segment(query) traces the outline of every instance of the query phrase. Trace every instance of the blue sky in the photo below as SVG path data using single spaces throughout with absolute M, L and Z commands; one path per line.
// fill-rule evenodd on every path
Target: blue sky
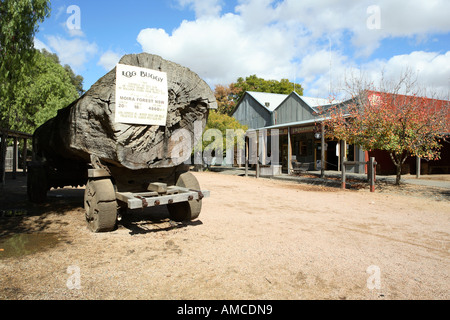
M 239 0 L 235 1 L 213 0 L 180 0 L 150 1 L 138 0 L 118 1 L 52 0 L 52 16 L 43 23 L 35 37 L 35 47 L 47 49 L 58 54 L 62 63 L 71 65 L 75 72 L 83 76 L 85 90 L 114 66 L 124 54 L 146 52 L 153 53 L 188 67 L 199 74 L 213 89 L 216 84 L 229 84 L 238 78 L 255 74 L 260 77 L 279 80 L 285 78 L 303 85 L 306 96 L 326 98 L 330 92 L 342 90 L 345 75 L 363 71 L 370 80 L 379 79 L 382 70 L 389 76 L 395 77 L 407 67 L 418 73 L 419 81 L 428 88 L 447 93 L 450 85 L 450 0 L 421 1 L 383 0 L 375 1 L 333 0 Z M 80 12 L 67 10 L 74 5 Z

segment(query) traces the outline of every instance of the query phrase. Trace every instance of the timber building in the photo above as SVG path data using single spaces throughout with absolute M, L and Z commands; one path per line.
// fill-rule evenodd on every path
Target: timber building
M 339 171 L 343 160 L 358 162 L 367 162 L 370 157 L 375 157 L 377 162 L 377 174 L 395 174 L 395 168 L 388 153 L 380 150 L 366 151 L 355 145 L 350 145 L 343 141 L 322 138 L 321 124 L 326 118 L 326 109 L 333 107 L 344 107 L 352 100 L 340 101 L 331 101 L 327 99 L 300 96 L 295 91 L 288 95 L 246 91 L 238 102 L 232 116 L 242 124 L 248 126 L 247 136 L 256 136 L 259 161 L 262 165 L 266 165 L 268 156 L 272 151 L 271 138 L 266 138 L 260 133 L 265 132 L 269 137 L 272 130 L 276 130 L 279 135 L 278 145 L 279 163 L 271 163 L 281 166 L 283 172 L 291 172 L 293 161 L 301 162 L 306 170 L 321 170 L 323 162 L 324 170 L 334 170 Z M 441 159 L 437 161 L 428 161 L 422 160 L 418 163 L 415 158 L 409 157 L 405 163 L 403 173 L 415 173 L 417 165 L 421 163 L 421 174 L 436 173 L 450 173 L 450 144 L 444 143 L 441 153 Z M 367 173 L 367 166 L 360 164 L 347 168 L 347 172 L 362 173 Z M 448 108 L 449 101 L 445 101 L 444 107 Z M 377 94 L 375 91 L 368 94 Z

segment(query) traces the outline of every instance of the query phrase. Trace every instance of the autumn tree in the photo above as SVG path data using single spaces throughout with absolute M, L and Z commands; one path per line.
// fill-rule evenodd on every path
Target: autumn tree
M 245 78 L 239 77 L 237 81 L 227 86 L 219 85 L 215 86 L 215 94 L 218 105 L 218 109 L 219 113 L 231 115 L 235 107 L 239 100 L 244 94 L 247 91 L 264 92 L 282 94 L 289 94 L 295 90 L 299 95 L 303 95 L 303 87 L 299 84 L 295 84 L 286 79 L 281 79 L 280 81 L 274 80 L 266 80 L 262 78 L 258 78 L 255 74 Z
M 233 85 L 233 83 L 227 86 L 219 85 L 215 85 L 215 92 L 214 92 L 218 107 L 217 111 L 222 114 L 231 115 L 234 109 L 237 102 L 238 93 L 241 91 Z
M 434 95 L 428 93 L 428 97 L 424 97 L 426 92 L 420 89 L 417 84 L 417 80 L 411 71 L 406 71 L 397 79 L 391 82 L 382 75 L 380 83 L 377 87 L 363 79 L 352 79 L 346 83 L 351 95 L 351 99 L 329 111 L 330 120 L 325 121 L 328 137 L 346 141 L 360 146 L 365 150 L 384 150 L 388 152 L 396 168 L 396 185 L 400 185 L 401 177 L 401 168 L 408 156 L 414 156 L 430 160 L 436 160 L 440 158 L 441 143 L 450 132 L 449 113 L 449 101 L 436 99 Z

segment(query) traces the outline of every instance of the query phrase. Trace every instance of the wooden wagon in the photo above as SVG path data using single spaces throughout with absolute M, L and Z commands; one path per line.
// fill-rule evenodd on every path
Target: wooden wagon
M 57 115 L 36 130 L 33 136 L 33 160 L 28 167 L 28 196 L 30 201 L 39 203 L 46 200 L 47 191 L 53 188 L 86 185 L 84 203 L 89 228 L 95 232 L 112 231 L 115 227 L 118 216 L 127 209 L 134 209 L 167 204 L 171 218 L 176 221 L 194 220 L 199 216 L 203 197 L 209 196 L 209 191 L 201 190 L 198 181 L 189 171 L 189 167 L 182 162 L 175 149 L 180 142 L 173 136 L 181 130 L 193 135 L 195 122 L 206 125 L 209 109 L 216 108 L 216 100 L 210 88 L 199 76 L 189 69 L 155 55 L 144 53 L 135 55 L 126 55 L 120 60 L 119 65 L 142 68 L 147 76 L 153 71 L 167 74 L 167 117 L 164 125 L 154 125 L 118 122 L 115 118 L 120 97 L 116 97 L 116 83 L 118 79 L 116 67 L 96 82 L 84 95 L 67 107 L 59 111 Z M 135 107 L 139 108 L 140 104 L 135 103 Z M 136 90 L 145 89 L 138 86 Z M 129 77 L 134 74 L 123 74 Z

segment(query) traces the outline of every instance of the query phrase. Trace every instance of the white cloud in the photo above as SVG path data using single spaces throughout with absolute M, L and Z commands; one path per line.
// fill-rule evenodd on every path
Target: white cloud
M 316 51 L 312 51 L 304 56 L 299 66 L 299 75 L 302 79 L 301 84 L 307 91 L 307 95 L 314 97 L 327 97 L 334 94 L 337 91 L 341 91 L 342 87 L 343 75 L 345 75 L 348 70 L 353 70 L 354 66 L 348 57 L 336 50 L 328 50 L 324 48 Z
M 51 52 L 51 49 L 43 42 L 35 37 L 34 40 L 34 48 L 38 50 L 40 50 L 44 49 L 50 52 Z
M 55 10 L 56 12 L 54 15 L 56 19 L 59 19 L 62 15 L 66 13 L 66 6 L 61 6 L 56 9 L 56 11 L 54 8 L 54 12 Z
M 58 36 L 47 36 L 48 45 L 58 56 L 62 65 L 67 64 L 71 66 L 74 71 L 79 72 L 84 66 L 98 51 L 98 47 L 95 43 L 91 43 L 88 41 L 80 38 L 68 39 Z
M 255 74 L 266 79 L 299 78 L 306 90 L 305 94 L 322 97 L 328 95 L 331 85 L 335 91 L 342 86 L 342 78 L 347 72 L 363 69 L 373 78 L 384 67 L 385 71 L 396 75 L 400 67 L 408 65 L 414 70 L 421 70 L 419 75 L 426 84 L 438 88 L 449 86 L 448 54 L 418 52 L 365 63 L 357 66 L 352 59 L 362 56 L 369 57 L 385 38 L 406 37 L 420 41 L 428 38 L 433 39 L 436 33 L 450 32 L 450 21 L 445 14 L 450 11 L 450 2 L 442 0 L 426 1 L 396 1 L 380 0 L 374 5 L 379 7 L 379 25 L 374 29 L 368 28 L 368 20 L 374 12 L 368 9 L 374 1 L 294 0 L 240 0 L 233 13 L 221 14 L 223 1 L 178 0 L 179 5 L 193 9 L 197 17 L 195 21 L 184 21 L 170 34 L 164 29 L 148 28 L 141 31 L 136 39 L 144 51 L 158 55 L 191 68 L 211 85 L 231 83 L 238 78 Z M 333 46 L 331 55 L 329 49 L 329 39 Z
M 199 18 L 204 17 L 219 16 L 222 9 L 221 2 L 223 1 L 219 0 L 178 0 L 178 3 L 183 7 L 189 6 L 196 14 L 196 17 Z
M 409 71 L 415 76 L 417 76 L 417 85 L 419 90 L 426 90 L 426 92 L 446 96 L 449 92 L 450 70 L 450 51 L 442 54 L 437 52 L 414 51 L 409 54 L 399 55 L 394 56 L 389 59 L 375 60 L 357 66 L 346 57 L 333 51 L 331 70 L 326 70 L 326 66 L 320 66 L 320 60 L 325 59 L 327 53 L 320 51 L 307 56 L 302 62 L 302 71 L 309 76 L 304 78 L 303 84 L 307 87 L 309 95 L 326 97 L 330 92 L 330 84 L 331 86 L 331 94 L 339 93 L 345 95 L 347 88 L 346 80 L 350 80 L 355 77 L 362 77 L 368 83 L 372 83 L 376 86 L 379 85 L 382 76 L 389 81 L 398 81 L 402 73 Z
M 194 71 L 200 74 L 209 84 L 229 83 L 236 80 L 239 76 L 255 74 L 266 77 L 275 78 L 281 78 L 292 72 L 290 62 L 295 57 L 295 50 L 289 35 L 290 31 L 279 26 L 265 26 L 261 29 L 250 31 L 246 28 L 245 22 L 240 16 L 233 14 L 227 14 L 217 18 L 202 18 L 195 21 L 184 21 L 170 36 L 165 30 L 150 28 L 141 30 L 137 38 L 144 51 L 160 55 L 165 58 L 189 67 Z
M 242 1 L 235 9 L 245 23 L 247 28 L 255 30 L 256 29 L 267 25 L 273 22 L 278 20 L 278 18 L 273 7 L 271 6 L 272 0 L 262 0 L 256 1 L 252 0 L 250 1 Z
M 418 0 L 410 1 L 391 1 L 385 0 L 380 2 L 380 6 L 382 18 L 382 28 L 391 35 L 396 36 L 408 36 L 414 34 L 426 34 L 432 32 L 448 32 L 450 29 L 450 21 L 448 18 L 448 12 L 450 12 L 450 2 L 444 0 L 422 1 Z
M 122 55 L 119 54 L 111 51 L 107 51 L 101 56 L 98 63 L 96 64 L 101 66 L 107 71 L 109 71 L 114 68 L 119 61 L 122 56 Z
M 85 37 L 85 36 L 84 32 L 80 29 L 68 29 L 66 25 L 66 32 L 70 35 L 68 36 L 75 37 Z
M 415 51 L 409 54 L 399 55 L 393 57 L 387 61 L 380 62 L 380 66 L 386 70 L 386 76 L 394 77 L 398 77 L 402 71 L 404 72 L 406 68 L 409 68 L 412 72 L 417 74 L 417 79 L 419 87 L 425 87 L 429 90 L 447 94 L 450 87 L 450 50 L 443 54 L 436 52 Z
M 387 0 L 380 0 L 375 3 L 370 0 L 363 1 L 345 0 L 341 1 L 325 0 L 306 0 L 302 1 L 292 0 L 284 0 L 273 10 L 278 20 L 282 20 L 296 22 L 301 24 L 311 31 L 313 37 L 317 37 L 338 31 L 342 32 L 346 31 L 351 33 L 353 42 L 363 54 L 370 55 L 374 49 L 378 47 L 380 40 L 390 37 L 425 37 L 433 32 L 450 32 L 450 19 L 447 18 L 450 11 L 450 2 L 445 0 L 424 1 L 418 0 L 399 0 L 395 1 Z M 373 18 L 374 11 L 368 10 L 369 7 L 379 7 L 379 28 L 373 29 L 368 28 L 367 22 Z

